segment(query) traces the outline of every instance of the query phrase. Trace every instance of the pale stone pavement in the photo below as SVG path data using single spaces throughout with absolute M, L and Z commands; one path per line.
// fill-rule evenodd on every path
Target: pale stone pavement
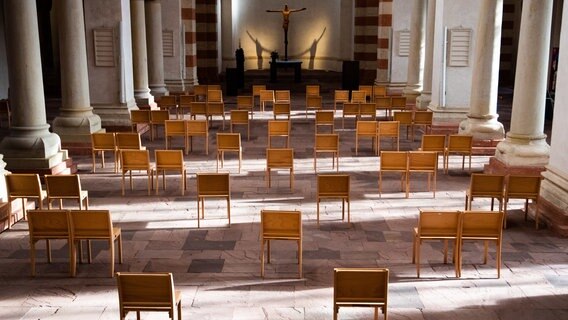
M 400 192 L 398 174 L 387 174 L 382 197 L 378 195 L 378 157 L 373 155 L 369 140 L 364 140 L 358 156 L 354 152 L 354 121 L 350 119 L 342 131 L 339 119 L 335 124 L 340 135 L 341 151 L 340 172 L 351 175 L 351 224 L 341 220 L 340 201 L 326 201 L 322 203 L 321 227 L 317 227 L 315 219 L 315 200 L 316 178 L 313 168 L 313 113 L 307 121 L 302 111 L 294 110 L 291 145 L 295 150 L 295 188 L 289 190 L 287 171 L 273 172 L 273 186 L 269 190 L 264 179 L 267 120 L 272 113 L 255 114 L 249 142 L 243 135 L 244 160 L 242 173 L 238 174 L 236 156 L 228 153 L 224 170 L 231 173 L 231 205 L 232 225 L 227 225 L 225 200 L 207 200 L 205 218 L 197 230 L 195 172 L 215 172 L 215 132 L 220 130 L 220 122 L 216 119 L 211 130 L 210 153 L 206 157 L 201 139 L 194 140 L 194 150 L 185 158 L 189 173 L 186 196 L 180 196 L 179 175 L 168 175 L 168 190 L 147 196 L 145 177 L 136 176 L 134 190 L 121 197 L 120 192 L 120 176 L 110 167 L 91 173 L 90 157 L 75 157 L 84 189 L 88 190 L 91 209 L 111 209 L 115 225 L 123 229 L 124 263 L 116 266 L 116 271 L 165 271 L 174 273 L 175 287 L 183 292 L 183 315 L 185 319 L 271 319 L 332 319 L 332 271 L 334 267 L 389 267 L 390 273 L 388 319 L 568 319 L 568 240 L 556 236 L 544 228 L 535 231 L 533 220 L 525 221 L 521 201 L 512 202 L 504 237 L 501 279 L 497 279 L 492 245 L 488 265 L 482 265 L 482 243 L 466 243 L 462 279 L 455 279 L 452 264 L 442 264 L 442 242 L 425 242 L 422 246 L 422 277 L 417 280 L 415 265 L 411 264 L 412 229 L 417 223 L 418 209 L 463 209 L 465 190 L 469 183 L 469 173 L 461 170 L 461 157 L 451 157 L 449 175 L 439 171 L 436 198 L 427 190 L 425 175 L 413 175 L 409 200 Z M 36 279 L 30 277 L 29 252 L 27 223 L 21 220 L 11 230 L 0 234 L 0 319 L 119 319 L 116 280 L 109 277 L 107 243 L 94 244 L 94 264 L 79 264 L 77 278 L 68 277 L 67 250 L 63 242 L 53 241 L 54 264 L 46 264 L 43 243 L 39 244 L 39 260 Z M 298 209 L 303 213 L 304 279 L 297 279 L 296 248 L 294 242 L 274 241 L 272 263 L 267 266 L 265 279 L 260 279 L 259 246 L 259 213 L 261 209 Z M 372 308 L 341 308 L 340 319 L 372 319 Z M 151 150 L 164 147 L 163 131 L 159 138 L 151 143 L 145 134 L 142 142 Z M 331 158 L 327 156 L 318 160 L 318 172 L 331 173 Z M 488 156 L 474 156 L 472 170 L 479 172 L 488 161 Z M 401 138 L 401 150 L 417 149 L 420 144 L 418 136 L 414 143 Z M 475 209 L 489 209 L 489 200 L 474 200 Z M 166 319 L 164 313 L 146 313 L 142 319 Z M 385 141 L 381 146 L 390 150 L 390 143 Z M 174 141 L 174 146 L 181 146 L 181 140 Z M 127 319 L 136 319 L 132 312 Z M 70 208 L 76 204 L 65 203 Z

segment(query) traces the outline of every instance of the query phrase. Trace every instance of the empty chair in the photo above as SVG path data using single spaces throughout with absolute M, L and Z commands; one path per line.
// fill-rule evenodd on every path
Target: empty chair
M 8 200 L 9 204 L 9 210 L 10 218 L 9 216 L 8 226 L 11 227 L 11 218 L 15 213 L 12 207 L 12 201 L 19 198 L 21 199 L 22 205 L 23 218 L 26 219 L 26 200 L 30 199 L 37 200 L 39 209 L 43 209 L 43 200 L 47 198 L 47 192 L 42 189 L 40 179 L 38 174 L 7 174 L 5 176 Z M 16 222 L 14 218 L 14 223 Z
M 351 93 L 351 102 L 354 103 L 364 103 L 368 102 L 366 101 L 367 93 L 364 91 L 358 90 L 353 90 Z
M 184 123 L 186 123 L 186 132 L 188 140 L 189 150 L 192 151 L 193 141 L 193 137 L 203 137 L 204 139 L 205 154 L 208 155 L 208 140 L 209 136 L 207 120 L 188 120 Z M 187 155 L 187 148 L 186 153 Z
M 166 171 L 175 171 L 180 173 L 181 187 L 181 195 L 184 195 L 184 192 L 187 188 L 187 174 L 184 161 L 183 154 L 181 150 L 155 150 L 155 164 L 156 178 L 155 183 L 156 195 L 159 191 L 159 176 L 160 172 L 162 173 L 163 185 L 163 189 L 166 190 Z
M 487 264 L 488 244 L 489 241 L 494 241 L 496 246 L 497 278 L 500 278 L 501 260 L 502 234 L 503 230 L 504 212 L 500 211 L 491 212 L 491 211 L 467 211 L 463 213 L 461 239 L 462 243 L 459 244 L 460 253 L 458 255 L 459 267 L 458 265 L 459 275 L 461 277 L 463 253 L 462 249 L 464 240 L 475 240 L 484 241 L 484 264 Z
M 169 118 L 169 111 L 165 110 L 151 110 L 150 113 L 151 135 L 151 139 L 153 142 L 154 137 L 158 135 L 157 128 L 158 130 L 158 126 L 164 126 L 165 128 L 165 121 L 170 119 Z
M 364 119 L 364 118 L 372 120 L 376 120 L 376 105 L 373 103 L 361 103 L 359 106 L 359 119 Z
M 413 115 L 411 111 L 398 111 L 393 113 L 393 119 L 394 121 L 398 121 L 400 124 L 400 126 L 405 126 L 406 128 L 406 138 L 408 141 L 409 133 L 409 129 L 411 132 L 413 121 Z
M 179 97 L 178 114 L 178 118 L 183 119 L 184 119 L 186 113 L 191 113 L 191 107 L 196 98 L 195 95 L 180 95 Z
M 381 308 L 385 320 L 387 319 L 388 286 L 389 278 L 389 270 L 382 268 L 334 268 L 334 283 L 333 312 L 333 319 L 337 320 L 340 307 L 370 307 L 374 308 L 374 320 L 378 320 L 378 309 Z
M 308 111 L 309 109 L 313 109 L 317 111 L 322 109 L 322 97 L 320 96 L 307 96 L 306 99 L 306 117 L 307 119 Z
M 251 113 L 251 117 L 253 120 L 254 116 L 254 101 L 253 96 L 237 96 L 237 109 L 240 110 L 246 110 L 250 112 Z
M 79 175 L 74 174 L 70 175 L 45 175 L 45 179 L 47 192 L 47 197 L 48 209 L 51 209 L 52 200 L 59 200 L 59 209 L 63 209 L 63 199 L 73 199 L 77 201 L 79 205 L 79 209 L 83 209 L 83 203 L 86 210 L 89 208 L 88 195 L 88 191 L 82 190 Z
M 318 172 L 317 171 L 317 157 L 318 153 L 332 153 L 332 168 L 335 168 L 337 165 L 336 171 L 339 171 L 339 134 L 315 134 L 314 153 L 314 171 Z
M 491 210 L 494 210 L 494 201 L 496 198 L 499 202 L 499 211 L 502 211 L 503 197 L 505 182 L 505 175 L 500 175 L 474 173 L 471 175 L 470 186 L 466 192 L 465 203 L 465 210 L 472 210 L 472 201 L 476 198 L 491 198 Z
M 204 218 L 204 202 L 205 198 L 224 198 L 227 202 L 227 209 L 229 226 L 231 222 L 230 209 L 230 190 L 229 173 L 196 173 L 197 189 L 197 209 L 198 229 L 200 226 L 200 218 Z
M 391 104 L 390 109 L 393 110 L 401 111 L 406 110 L 407 98 L 405 97 L 399 96 L 401 97 L 394 96 L 392 97 L 391 98 Z
M 354 116 L 356 120 L 359 118 L 360 107 L 359 103 L 346 102 L 343 104 L 342 121 L 342 127 L 344 130 L 344 124 L 346 115 L 347 116 Z
M 131 110 L 130 113 L 130 119 L 132 128 L 132 132 L 137 133 L 135 132 L 139 132 L 138 127 L 138 125 L 145 125 L 149 126 L 146 128 L 151 128 L 150 125 L 151 121 L 150 120 L 150 110 Z
M 289 120 L 291 116 L 291 107 L 290 103 L 284 103 L 274 103 L 273 108 L 273 116 L 276 121 L 280 115 L 284 116 L 287 120 Z
M 383 97 L 387 96 L 387 88 L 386 86 L 374 85 L 373 88 L 373 100 L 374 102 L 377 97 Z
M 348 223 L 350 223 L 350 175 L 341 175 L 337 174 L 333 175 L 323 175 L 319 174 L 317 177 L 317 194 L 316 198 L 317 206 L 317 223 L 319 227 L 320 207 L 320 203 L 322 199 L 340 199 L 342 202 L 342 221 L 345 217 L 345 203 L 347 203 L 347 211 Z
M 288 169 L 290 176 L 290 189 L 293 189 L 294 173 L 294 153 L 293 149 L 283 148 L 285 149 L 275 149 L 267 148 L 266 151 L 267 166 L 266 173 L 266 178 L 269 189 L 271 186 L 271 169 Z
M 265 111 L 265 107 L 267 103 L 274 104 L 275 101 L 274 90 L 260 90 L 259 95 L 259 99 L 260 103 L 261 111 Z
M 176 96 L 170 95 L 166 95 L 168 96 L 162 96 L 158 99 L 157 103 L 160 110 L 165 110 L 171 113 L 172 109 L 177 118 L 178 117 L 179 117 L 177 101 Z
M 137 133 L 116 132 L 116 146 L 118 151 L 123 150 L 143 150 L 146 148 L 141 144 L 140 135 Z
M 50 240 L 65 240 L 67 241 L 69 256 L 69 265 L 70 275 L 73 275 L 73 268 L 74 263 L 73 258 L 73 254 L 69 229 L 69 216 L 67 211 L 59 210 L 32 210 L 28 212 L 29 239 L 30 249 L 31 277 L 35 277 L 36 273 L 35 263 L 36 257 L 35 246 L 38 241 L 42 240 L 46 240 L 47 260 L 49 264 L 52 261 Z
M 385 117 L 386 121 L 387 120 L 391 119 L 391 115 L 392 107 L 391 109 L 392 104 L 392 100 L 391 97 L 384 96 L 384 97 L 380 96 L 376 96 L 374 101 L 377 112 L 384 111 Z
M 219 84 L 209 84 L 207 87 L 209 92 L 209 90 L 221 90 L 221 85 Z
M 217 133 L 217 173 L 219 170 L 219 161 L 222 169 L 224 166 L 224 156 L 225 152 L 238 152 L 238 159 L 239 163 L 238 168 L 238 174 L 241 170 L 242 157 L 242 153 L 241 140 L 240 133 Z
M 207 102 L 209 103 L 212 102 L 221 103 L 223 102 L 223 98 L 222 91 L 219 89 L 213 89 L 210 85 L 208 88 L 207 98 Z
M 446 149 L 445 156 L 446 162 L 444 167 L 447 174 L 449 167 L 449 156 L 454 154 L 462 156 L 462 170 L 464 170 L 465 156 L 469 156 L 469 171 L 471 171 L 471 161 L 473 141 L 473 136 L 469 135 L 449 135 L 448 140 L 448 144 Z
M 431 132 L 432 126 L 433 116 L 433 112 L 431 111 L 414 111 L 414 117 L 412 127 L 412 132 L 413 142 L 414 140 L 414 136 L 415 128 L 418 127 L 424 127 L 424 134 L 428 134 Z
M 205 102 L 192 102 L 190 105 L 190 119 L 196 120 L 198 116 L 202 116 L 206 119 L 208 119 L 207 108 L 207 103 Z
M 417 277 L 420 278 L 420 249 L 421 245 L 424 240 L 444 240 L 444 264 L 447 264 L 448 240 L 454 241 L 453 259 L 455 266 L 455 275 L 459 278 L 459 266 L 457 261 L 459 252 L 459 242 L 461 231 L 462 213 L 459 211 L 428 211 L 420 210 L 419 215 L 418 226 L 413 228 L 414 233 L 413 252 L 412 263 L 416 264 Z
M 114 243 L 117 242 L 119 262 L 122 265 L 122 247 L 121 228 L 113 226 L 111 215 L 108 210 L 73 210 L 69 212 L 69 224 L 71 232 L 72 252 L 76 252 L 77 245 L 82 246 L 82 240 L 88 240 L 88 261 L 90 264 L 92 260 L 91 247 L 91 240 L 98 240 L 107 241 L 109 246 L 110 264 L 110 276 L 114 278 L 114 264 L 115 258 Z M 75 276 L 76 272 L 75 258 L 72 268 L 72 276 Z M 82 262 L 82 256 L 80 256 L 78 261 Z M 82 249 L 78 251 L 82 254 Z
M 396 150 L 399 151 L 399 133 L 400 123 L 397 121 L 379 121 L 377 127 L 377 147 L 376 149 L 378 153 L 381 149 L 380 146 L 380 142 L 382 138 L 391 138 L 391 143 L 394 148 L 394 144 L 396 141 Z
M 261 277 L 264 278 L 265 252 L 265 244 L 266 242 L 268 257 L 267 262 L 270 263 L 271 252 L 270 247 L 270 240 L 291 240 L 297 242 L 298 252 L 298 268 L 299 278 L 302 278 L 302 219 L 300 211 L 265 210 L 261 210 L 261 214 L 260 231 L 261 245 L 260 249 L 261 269 Z
M 272 137 L 282 137 L 286 138 L 285 143 L 285 148 L 288 148 L 290 143 L 290 135 L 291 125 L 290 121 L 282 120 L 268 120 L 268 148 L 272 148 Z
M 221 116 L 222 118 L 222 128 L 224 131 L 225 125 L 225 120 L 224 103 L 222 102 L 208 102 L 207 105 L 207 116 L 209 120 L 210 125 L 213 119 L 213 116 Z
M 359 85 L 359 91 L 361 91 L 365 92 L 366 100 L 365 102 L 370 101 L 368 102 L 372 101 L 373 97 L 373 86 L 371 85 Z
M 185 151 L 187 147 L 187 142 L 186 127 L 185 120 L 167 120 L 165 123 L 165 148 L 170 150 L 171 144 L 171 140 L 175 137 L 182 138 L 183 142 L 183 147 Z
M 208 87 L 207 85 L 195 85 L 193 88 L 193 93 L 195 96 L 196 97 L 196 101 L 207 101 Z
M 432 190 L 434 199 L 436 196 L 437 166 L 438 156 L 436 152 L 430 151 L 408 151 L 408 161 L 407 184 L 406 189 L 408 193 L 410 189 L 410 178 L 412 173 L 427 173 L 427 179 L 428 191 Z
M 247 137 L 247 141 L 250 140 L 250 133 L 249 116 L 249 112 L 246 110 L 231 110 L 230 117 L 230 123 L 231 133 L 235 132 L 234 131 L 234 127 L 238 125 L 245 126 L 246 126 Z
M 377 137 L 377 121 L 363 121 L 359 120 L 361 121 L 357 121 L 355 147 L 356 155 L 358 155 L 358 147 L 360 138 L 371 138 L 372 145 L 371 150 L 375 151 L 375 141 Z
M 332 128 L 330 133 L 334 133 L 334 112 L 332 111 L 316 111 L 315 116 L 315 132 L 317 135 L 318 131 L 318 127 L 328 127 Z
M 116 142 L 115 133 L 103 133 L 91 133 L 92 158 L 92 169 L 93 173 L 96 172 L 96 154 L 100 152 L 101 156 L 102 168 L 105 168 L 104 153 L 106 151 L 112 152 L 113 161 L 115 170 L 115 172 L 118 172 L 117 159 L 117 149 Z
M 256 101 L 255 103 L 256 97 L 259 97 L 259 101 L 260 99 L 260 91 L 268 89 L 266 87 L 266 85 L 252 85 L 252 91 L 253 101 L 253 105 L 256 105 Z M 260 100 L 259 103 L 260 105 Z
M 510 199 L 521 199 L 525 200 L 525 221 L 527 220 L 529 199 L 531 200 L 536 204 L 535 217 L 536 227 L 538 230 L 538 213 L 539 209 L 538 205 L 540 189 L 541 177 L 539 176 L 510 175 L 509 175 L 506 182 L 504 197 L 504 212 L 507 216 L 507 206 Z M 506 228 L 506 217 L 505 217 L 504 225 Z
M 335 90 L 334 93 L 334 113 L 337 109 L 337 104 L 339 103 L 343 104 L 349 102 L 349 91 L 347 90 Z
M 133 190 L 132 171 L 135 170 L 146 171 L 148 182 L 148 195 L 152 194 L 151 193 L 151 189 L 153 184 L 153 168 L 150 162 L 149 154 L 149 150 L 121 150 L 120 154 L 121 160 L 122 184 L 122 194 L 124 197 L 125 191 L 125 175 L 127 172 L 129 173 L 130 189 Z
M 140 312 L 167 312 L 170 319 L 174 319 L 175 309 L 177 305 L 177 314 L 178 320 L 182 320 L 181 291 L 174 289 L 173 277 L 172 273 L 131 273 L 117 272 L 117 280 L 119 300 L 120 315 L 120 319 L 124 320 L 129 312 L 136 312 L 138 320 L 140 317 Z
M 319 96 L 320 94 L 320 86 L 318 85 L 306 85 L 306 97 L 309 96 Z
M 274 97 L 275 103 L 291 103 L 290 90 L 275 90 L 274 93 Z
M 423 135 L 422 137 L 421 146 L 418 150 L 425 151 L 432 151 L 437 152 L 438 155 L 442 155 L 443 165 L 445 164 L 445 151 L 446 145 L 445 147 L 446 135 Z
M 379 181 L 379 198 L 382 193 L 382 179 L 383 173 L 388 172 L 397 172 L 401 173 L 401 177 L 400 182 L 401 186 L 401 190 L 405 190 L 406 199 L 408 196 L 408 189 L 404 188 L 406 179 L 408 167 L 408 157 L 407 152 L 397 151 L 381 151 L 380 154 Z

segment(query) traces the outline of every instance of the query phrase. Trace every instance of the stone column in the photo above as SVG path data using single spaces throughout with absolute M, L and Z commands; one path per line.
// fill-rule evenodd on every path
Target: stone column
M 504 135 L 504 129 L 502 124 L 497 121 L 498 116 L 497 111 L 497 101 L 501 34 L 501 30 L 503 7 L 503 0 L 482 0 L 480 15 L 478 22 L 476 41 L 476 46 L 473 59 L 473 77 L 471 91 L 470 107 L 468 119 L 462 121 L 459 126 L 459 134 L 470 134 L 474 136 L 474 140 L 496 140 L 503 139 Z
M 134 75 L 134 96 L 139 107 L 149 106 L 154 103 L 154 97 L 150 94 L 150 90 L 148 82 L 148 62 L 147 53 L 146 30 L 145 9 L 144 0 L 132 0 L 130 1 L 132 32 L 132 43 Z
M 46 120 L 46 107 L 44 97 L 38 28 L 36 0 L 4 0 L 7 57 L 9 72 L 10 96 L 13 114 L 12 125 L 9 136 L 5 137 L 0 144 L 0 153 L 4 154 L 8 170 L 32 170 L 52 168 L 66 159 L 66 152 L 61 151 L 61 142 L 58 135 L 49 132 L 49 125 Z
M 523 3 L 516 71 L 510 130 L 507 134 L 506 140 L 497 144 L 496 158 L 508 166 L 544 166 L 548 163 L 550 150 L 544 132 L 545 107 L 551 32 L 553 0 L 525 0 Z
M 149 85 L 151 92 L 154 96 L 162 96 L 168 94 L 164 79 L 164 65 L 163 54 L 162 29 L 161 0 L 147 0 L 145 3 L 145 15 L 147 27 L 146 30 L 146 41 L 148 56 L 148 73 Z
M 423 79 L 423 87 L 421 95 L 416 99 L 416 107 L 419 109 L 427 109 L 431 101 L 432 97 L 433 54 L 434 48 L 435 19 L 436 11 L 436 0 L 428 0 L 427 12 L 425 56 Z
M 425 0 L 414 0 L 413 10 L 411 16 L 411 25 L 410 34 L 411 34 L 409 55 L 408 59 L 407 80 L 407 84 L 403 91 L 403 93 L 411 103 L 421 94 L 423 87 L 425 44 L 426 10 L 426 4 Z
M 85 26 L 83 12 L 83 2 L 74 0 L 59 0 L 56 2 L 58 15 L 59 29 L 62 103 L 60 115 L 54 119 L 53 126 L 54 131 L 60 135 L 63 144 L 70 142 L 90 142 L 90 134 L 101 130 L 101 120 L 99 116 L 94 114 L 90 103 L 85 32 Z
M 184 54 L 185 68 L 184 83 L 188 86 L 193 86 L 198 84 L 197 69 L 197 60 L 196 31 L 196 21 L 195 8 L 196 10 L 195 0 L 181 0 L 182 9 L 182 20 L 184 28 Z

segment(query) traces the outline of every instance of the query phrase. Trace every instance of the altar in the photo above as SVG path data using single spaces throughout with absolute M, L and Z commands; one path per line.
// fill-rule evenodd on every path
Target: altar
M 298 83 L 301 82 L 301 67 L 302 61 L 298 60 L 271 60 L 270 63 L 270 82 L 277 82 L 277 77 L 278 69 L 281 68 L 287 69 L 288 68 L 294 68 L 294 81 Z

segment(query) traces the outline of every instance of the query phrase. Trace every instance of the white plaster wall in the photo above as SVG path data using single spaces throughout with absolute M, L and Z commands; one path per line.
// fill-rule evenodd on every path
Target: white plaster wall
M 8 98 L 8 92 L 9 84 L 8 71 L 6 50 L 4 24 L 4 7 L 0 1 L 0 99 Z
M 411 14 L 413 6 L 413 0 L 397 0 L 392 2 L 392 49 L 391 72 L 391 83 L 407 83 L 408 60 L 408 56 L 400 56 L 398 53 L 399 42 L 398 31 L 406 30 L 410 30 Z
M 342 54 L 341 34 L 346 32 L 341 29 L 341 0 L 335 0 L 291 0 L 287 2 L 290 9 L 295 9 L 306 7 L 306 11 L 291 13 L 288 35 L 289 42 L 288 49 L 289 59 L 299 59 L 303 60 L 302 68 L 341 71 Z M 233 16 L 233 39 L 236 47 L 240 41 L 245 54 L 245 69 L 264 69 L 269 68 L 270 53 L 275 50 L 283 59 L 284 55 L 284 34 L 282 26 L 283 19 L 281 13 L 267 13 L 266 10 L 281 10 L 284 6 L 283 1 L 269 0 L 233 0 L 232 4 Z
M 162 30 L 170 30 L 173 32 L 174 50 L 174 56 L 170 57 L 163 56 L 164 64 L 164 74 L 165 80 L 178 80 L 183 79 L 183 59 L 181 47 L 182 35 L 181 4 L 180 0 L 161 0 L 162 12 Z
M 130 12 L 130 0 L 121 0 L 121 19 L 120 24 L 122 29 L 122 33 L 119 38 L 120 58 L 121 62 L 119 63 L 120 85 L 121 83 L 120 92 L 120 103 L 127 104 L 133 107 L 134 103 L 133 57 L 132 46 L 131 17 Z M 91 96 L 92 98 L 92 91 Z

